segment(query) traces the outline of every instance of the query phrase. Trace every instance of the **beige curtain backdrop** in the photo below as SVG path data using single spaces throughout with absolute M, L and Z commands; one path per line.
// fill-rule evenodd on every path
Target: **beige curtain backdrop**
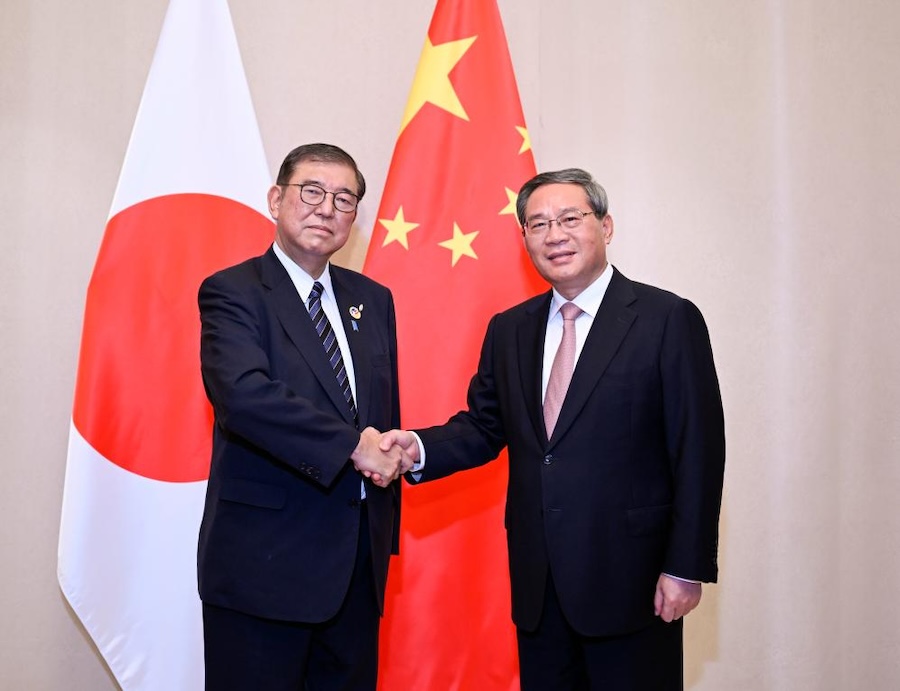
M 699 304 L 709 324 L 725 402 L 729 453 L 722 521 L 720 584 L 707 588 L 700 609 L 686 621 L 686 687 L 698 690 L 900 689 L 900 407 L 900 5 L 894 0 L 784 0 L 714 1 L 499 0 L 539 170 L 584 166 L 607 187 L 616 224 L 611 259 L 626 275 L 679 292 Z M 114 689 L 116 685 L 66 604 L 56 582 L 56 549 L 70 413 L 85 293 L 166 6 L 166 0 L 66 2 L 62 0 L 3 0 L 0 22 L 0 466 L 0 689 Z M 410 85 L 434 6 L 432 0 L 230 0 L 235 26 L 272 173 L 292 146 L 319 139 L 339 143 L 356 157 L 371 183 L 354 238 L 337 263 L 361 268 Z

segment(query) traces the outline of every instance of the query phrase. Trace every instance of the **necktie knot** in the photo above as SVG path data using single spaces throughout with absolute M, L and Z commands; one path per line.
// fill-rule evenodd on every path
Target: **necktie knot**
M 561 306 L 560 311 L 564 321 L 570 321 L 576 319 L 582 311 L 575 303 L 567 302 Z
M 320 282 L 316 281 L 313 285 L 312 289 L 309 296 L 309 301 L 320 299 L 324 291 L 324 287 Z

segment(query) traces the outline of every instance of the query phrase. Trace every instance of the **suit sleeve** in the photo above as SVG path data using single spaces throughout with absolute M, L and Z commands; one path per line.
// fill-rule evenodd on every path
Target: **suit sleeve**
M 666 442 L 674 485 L 674 500 L 670 538 L 663 572 L 684 578 L 715 583 L 717 576 L 718 525 L 723 483 L 725 456 L 725 440 L 722 402 L 707 327 L 699 310 L 689 301 L 681 300 L 669 315 L 663 338 L 661 365 Z
M 270 317 L 263 308 L 261 295 L 242 289 L 226 276 L 218 274 L 205 280 L 198 293 L 201 322 L 201 367 L 205 389 L 215 411 L 216 423 L 224 434 L 239 437 L 279 462 L 289 466 L 324 486 L 330 485 L 348 462 L 349 457 L 359 442 L 359 432 L 338 417 L 320 409 L 310 400 L 274 376 L 270 353 L 272 334 L 263 322 Z

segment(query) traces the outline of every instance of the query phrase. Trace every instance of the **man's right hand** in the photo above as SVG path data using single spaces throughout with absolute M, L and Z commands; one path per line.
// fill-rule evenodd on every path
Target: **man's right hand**
M 403 474 L 410 470 L 414 464 L 418 462 L 420 457 L 418 444 L 414 435 L 408 431 L 395 429 L 386 432 L 381 435 L 381 439 L 379 445 L 380 450 L 385 452 L 393 448 L 399 448 L 401 452 L 401 462 L 400 473 Z
M 393 481 L 399 477 L 401 470 L 402 453 L 400 448 L 390 446 L 386 449 L 380 448 L 381 435 L 374 427 L 366 427 L 361 434 L 359 444 L 350 456 L 355 468 L 366 477 L 371 479 L 375 484 L 381 487 L 386 487 Z

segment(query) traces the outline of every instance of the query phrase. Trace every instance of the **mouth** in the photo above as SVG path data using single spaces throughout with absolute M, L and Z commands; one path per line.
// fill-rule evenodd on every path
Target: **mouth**
M 556 262 L 561 260 L 565 260 L 575 255 L 575 251 L 563 250 L 558 250 L 545 255 L 547 260 L 551 262 Z

